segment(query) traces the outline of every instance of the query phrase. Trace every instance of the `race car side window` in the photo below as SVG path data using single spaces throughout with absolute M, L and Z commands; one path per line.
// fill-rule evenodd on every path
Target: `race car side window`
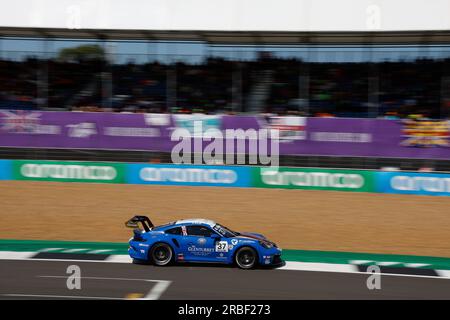
M 182 233 L 181 227 L 174 227 L 176 228 L 172 228 L 165 231 L 165 233 L 170 234 L 177 235 L 181 235 Z
M 213 232 L 210 228 L 203 226 L 187 226 L 187 234 L 190 236 L 195 236 L 210 237 Z

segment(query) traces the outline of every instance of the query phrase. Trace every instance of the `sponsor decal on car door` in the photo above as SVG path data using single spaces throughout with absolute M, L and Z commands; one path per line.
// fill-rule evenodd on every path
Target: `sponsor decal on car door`
M 205 237 L 197 236 L 192 236 L 186 235 L 188 236 L 184 236 L 181 242 L 185 253 L 185 259 L 195 261 L 208 261 L 214 259 L 214 239 Z

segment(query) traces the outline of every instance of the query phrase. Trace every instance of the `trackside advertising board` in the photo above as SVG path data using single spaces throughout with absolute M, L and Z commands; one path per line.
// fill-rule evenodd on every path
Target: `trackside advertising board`
M 318 190 L 327 190 L 357 192 L 368 192 L 444 196 L 450 196 L 450 174 L 410 172 L 389 172 L 377 171 L 282 167 L 278 168 L 242 166 L 177 165 L 167 164 L 145 164 L 98 162 L 65 161 L 25 160 L 0 160 L 0 180 L 23 180 L 75 182 L 116 183 L 160 185 L 200 186 L 273 188 Z
M 63 161 L 49 161 L 17 160 L 13 162 L 13 178 L 16 180 L 30 180 L 72 182 L 86 182 L 109 183 L 124 183 L 125 169 L 126 164 L 118 163 L 85 162 Z
M 412 194 L 421 195 L 427 195 L 450 196 L 450 174 L 419 173 L 407 172 L 377 172 L 377 186 L 376 191 L 382 193 Z
M 279 135 L 279 155 L 308 155 L 403 158 L 436 159 L 450 159 L 450 120 L 410 120 L 362 119 L 280 116 L 180 114 L 143 114 L 39 111 L 9 110 L 0 110 L 0 147 L 112 150 L 140 150 L 166 152 L 171 152 L 180 140 L 172 136 L 177 129 L 189 133 L 193 141 L 197 141 L 203 151 L 211 144 L 203 138 L 213 131 L 223 136 L 222 148 L 230 146 L 227 153 L 237 153 L 239 141 L 251 153 L 248 143 L 251 135 L 238 133 L 239 129 L 259 131 L 265 129 L 270 131 L 277 130 Z M 234 134 L 226 136 L 231 129 Z
M 0 180 L 11 180 L 12 178 L 11 170 L 12 162 L 13 161 L 7 160 L 0 160 Z
M 127 169 L 126 183 L 135 184 L 173 185 L 200 186 L 211 186 L 234 187 L 251 187 L 251 167 L 216 166 L 176 165 L 156 165 L 128 164 Z
M 316 190 L 331 190 L 342 191 L 365 192 L 375 192 L 374 172 L 360 170 L 333 170 L 310 168 L 292 168 L 284 167 L 276 169 L 259 167 L 253 173 L 253 182 L 255 187 L 268 188 L 303 189 Z

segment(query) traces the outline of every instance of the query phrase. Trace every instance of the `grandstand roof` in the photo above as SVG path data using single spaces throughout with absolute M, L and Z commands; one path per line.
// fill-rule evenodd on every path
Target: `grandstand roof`
M 43 28 L 0 27 L 0 37 L 50 38 L 95 39 L 113 40 L 158 41 L 201 41 L 212 44 L 237 44 L 256 45 L 260 44 L 275 45 L 322 44 L 320 45 L 383 44 L 389 45 L 396 44 L 450 44 L 450 31 L 392 31 L 370 32 L 357 31 L 347 32 L 340 31 L 332 32 L 295 32 L 245 31 L 240 32 L 234 31 L 161 31 L 137 30 L 69 29 Z
M 398 0 L 394 1 L 376 0 L 367 1 L 355 0 L 273 0 L 228 0 L 224 1 L 196 0 L 141 0 L 115 1 L 93 0 L 88 1 L 76 0 L 46 0 L 38 1 L 16 0 L 8 3 L 0 12 L 0 37 L 50 37 L 55 38 L 133 40 L 201 41 L 213 44 L 276 44 L 295 45 L 308 43 L 330 45 L 373 43 L 380 44 L 416 44 L 421 43 L 450 44 L 450 21 L 448 17 L 450 2 L 446 0 L 425 1 L 421 0 Z

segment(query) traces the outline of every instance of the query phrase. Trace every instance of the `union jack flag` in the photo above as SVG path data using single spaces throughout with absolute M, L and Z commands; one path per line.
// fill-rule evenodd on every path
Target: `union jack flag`
M 0 111 L 1 116 L 0 121 L 1 129 L 9 133 L 31 133 L 36 132 L 39 126 L 41 113 L 37 112 L 33 112 L 21 110 L 16 111 Z

